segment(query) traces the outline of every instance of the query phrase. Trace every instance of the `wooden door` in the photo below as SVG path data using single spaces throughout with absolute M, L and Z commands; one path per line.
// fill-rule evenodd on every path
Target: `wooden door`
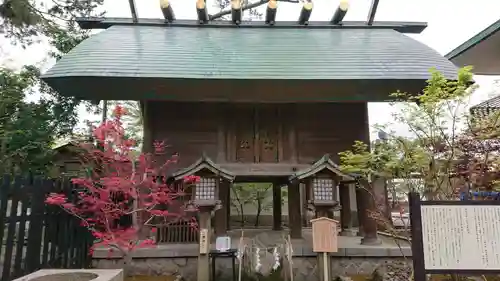
M 238 105 L 233 108 L 233 121 L 235 157 L 235 161 L 246 163 L 259 162 L 274 163 L 279 161 L 280 141 L 281 132 L 280 129 L 279 110 L 276 105 Z
M 256 141 L 258 146 L 256 162 L 264 162 L 268 163 L 279 162 L 279 158 L 280 134 L 280 129 L 279 108 L 275 105 L 257 107 L 256 122 Z
M 255 114 L 253 106 L 245 105 L 238 105 L 233 108 L 233 118 L 235 135 L 234 146 L 235 150 L 236 162 L 243 162 L 247 163 L 255 161 L 255 131 L 254 116 Z

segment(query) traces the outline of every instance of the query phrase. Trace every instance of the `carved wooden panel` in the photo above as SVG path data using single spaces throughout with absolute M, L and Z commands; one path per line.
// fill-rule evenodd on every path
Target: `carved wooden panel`
M 279 115 L 279 109 L 277 104 L 273 106 L 261 106 L 257 107 L 257 114 L 256 118 L 257 126 L 257 131 L 258 135 L 256 137 L 258 144 L 258 162 L 265 162 L 269 163 L 278 162 L 279 158 L 278 156 L 279 148 L 282 144 L 280 140 L 280 131 L 281 121 Z
M 255 131 L 254 116 L 255 114 L 253 106 L 240 105 L 234 108 L 232 119 L 233 118 L 235 122 L 234 131 L 235 129 L 235 143 L 234 147 L 236 151 L 236 162 L 255 162 L 254 144 L 255 146 Z

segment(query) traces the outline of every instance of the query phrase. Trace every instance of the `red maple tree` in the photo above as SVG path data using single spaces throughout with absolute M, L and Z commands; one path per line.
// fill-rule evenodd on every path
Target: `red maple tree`
M 112 118 L 93 129 L 94 143 L 82 145 L 85 149 L 82 155 L 82 161 L 86 170 L 86 176 L 72 179 L 75 189 L 76 197 L 70 199 L 64 194 L 51 193 L 46 200 L 46 204 L 57 205 L 81 221 L 81 225 L 89 229 L 95 239 L 91 252 L 97 247 L 105 247 L 111 253 L 117 250 L 126 263 L 131 261 L 131 252 L 140 247 L 148 247 L 155 244 L 154 239 L 146 238 L 142 235 L 147 227 L 155 233 L 154 221 L 162 221 L 167 223 L 185 219 L 189 220 L 192 226 L 196 228 L 196 220 L 188 215 L 183 207 L 186 187 L 195 183 L 200 178 L 193 176 L 186 177 L 183 185 L 174 185 L 163 180 L 166 168 L 176 161 L 176 157 L 166 157 L 165 146 L 162 142 L 156 141 L 153 146 L 154 153 L 143 153 L 134 158 L 135 141 L 126 138 L 124 129 L 121 119 L 126 112 L 121 106 L 117 106 L 114 110 Z

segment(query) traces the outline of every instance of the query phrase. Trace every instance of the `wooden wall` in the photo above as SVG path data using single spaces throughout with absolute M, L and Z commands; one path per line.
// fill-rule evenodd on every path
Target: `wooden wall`
M 204 153 L 218 162 L 255 162 L 268 163 L 289 162 L 310 163 L 329 153 L 335 158 L 338 152 L 348 149 L 355 140 L 369 141 L 367 103 L 314 103 L 292 104 L 261 104 L 158 102 L 149 101 L 147 105 L 148 118 L 145 126 L 150 126 L 151 132 L 150 139 L 161 140 L 170 146 L 168 149 L 169 153 L 179 153 L 179 166 L 186 166 L 194 162 Z
M 297 116 L 295 122 L 295 126 L 297 133 L 297 142 L 298 158 L 300 163 L 308 163 L 317 160 L 326 153 L 330 153 L 333 158 L 337 159 L 339 152 L 350 148 L 355 140 L 359 140 L 369 142 L 369 131 L 367 107 L 367 103 L 325 103 L 321 104 L 308 104 L 297 108 Z
M 161 102 L 148 102 L 147 109 L 149 115 L 151 130 L 151 139 L 154 141 L 162 141 L 169 146 L 166 151 L 170 155 L 175 153 L 179 154 L 178 163 L 181 168 L 190 165 L 201 157 L 202 153 L 206 153 L 208 157 L 215 159 L 217 155 L 217 135 L 218 117 L 222 106 L 215 104 L 211 107 L 201 103 L 183 103 Z

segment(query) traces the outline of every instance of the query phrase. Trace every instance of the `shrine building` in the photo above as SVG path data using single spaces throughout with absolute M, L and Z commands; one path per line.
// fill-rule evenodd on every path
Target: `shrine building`
M 151 152 L 154 140 L 164 140 L 180 158 L 169 176 L 178 179 L 186 175 L 196 174 L 203 177 L 192 197 L 200 206 L 208 208 L 220 204 L 212 222 L 216 235 L 224 235 L 229 228 L 231 184 L 245 182 L 273 182 L 273 230 L 284 229 L 280 191 L 283 185 L 288 189 L 288 227 L 292 238 L 300 238 L 304 227 L 308 226 L 307 212 L 312 209 L 317 216 L 331 216 L 331 211 L 341 209 L 341 234 L 349 235 L 354 219 L 349 204 L 356 202 L 363 244 L 377 244 L 377 225 L 366 213 L 374 206 L 366 192 L 361 192 L 355 176 L 342 173 L 338 167 L 338 153 L 350 149 L 355 140 L 370 143 L 367 102 L 386 102 L 391 100 L 390 94 L 399 91 L 417 94 L 423 90 L 433 67 L 450 79 L 456 79 L 457 68 L 447 59 L 431 48 L 407 35 L 421 33 L 428 25 L 422 22 L 374 21 L 377 0 L 366 21 L 343 21 L 347 8 L 343 0 L 329 21 L 308 21 L 314 5 L 305 1 L 297 21 L 275 21 L 277 1 L 269 1 L 264 21 L 243 21 L 241 15 L 244 8 L 233 0 L 229 20 L 217 20 L 214 15 L 209 15 L 203 1 L 198 1 L 196 7 L 198 18 L 194 20 L 175 19 L 171 3 L 162 0 L 163 19 L 121 18 L 82 18 L 77 20 L 82 29 L 103 29 L 82 42 L 67 54 L 41 77 L 48 85 L 63 95 L 90 100 L 135 100 L 140 102 L 144 123 L 144 152 Z

